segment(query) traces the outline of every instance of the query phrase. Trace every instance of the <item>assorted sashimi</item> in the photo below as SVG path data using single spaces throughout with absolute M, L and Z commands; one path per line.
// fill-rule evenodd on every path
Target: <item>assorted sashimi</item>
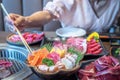
M 84 49 L 83 44 L 80 42 L 84 42 L 85 39 L 81 38 L 70 38 L 66 40 L 66 42 L 57 41 L 53 42 L 53 43 L 50 48 L 50 45 L 49 47 L 45 47 L 48 45 L 44 44 L 46 45 L 42 45 L 44 46 L 38 50 L 33 52 L 31 56 L 30 54 L 28 57 L 28 63 L 30 66 L 37 67 L 40 71 L 45 72 L 55 72 L 62 69 L 63 70 L 67 69 L 71 69 L 75 67 L 75 66 L 79 64 L 79 63 L 83 58 L 85 53 L 82 53 L 86 51 L 82 50 Z M 79 40 L 81 41 L 77 43 L 77 41 L 76 42 L 76 44 L 72 44 L 69 42 L 70 40 Z M 81 49 L 82 48 L 76 48 L 78 47 L 79 47 L 79 46 L 83 48 Z
M 103 49 L 99 41 L 99 34 L 96 32 L 94 32 L 90 34 L 87 38 L 87 50 L 86 54 L 90 54 L 95 55 L 100 54 L 103 50 Z
M 64 41 L 55 41 L 52 43 L 51 44 L 49 43 L 44 44 L 39 50 L 33 52 L 31 56 L 30 54 L 28 57 L 28 63 L 30 66 L 37 67 L 40 71 L 47 72 L 53 72 L 57 71 L 61 69 L 70 69 L 74 68 L 78 63 L 79 65 L 80 60 L 82 59 L 84 55 L 89 54 L 96 55 L 101 53 L 103 49 L 102 48 L 99 41 L 99 35 L 96 33 L 92 34 L 92 37 L 90 34 L 90 38 L 88 35 L 88 38 L 76 37 L 72 37 L 68 38 Z M 95 38 L 93 35 L 95 34 L 95 36 Z M 95 39 L 96 36 L 97 38 L 96 37 Z
M 25 39 L 27 43 L 32 43 L 42 40 L 44 36 L 44 33 L 43 32 L 39 33 L 31 32 L 26 32 L 22 33 L 23 38 Z M 11 42 L 18 43 L 22 43 L 20 38 L 19 35 L 15 34 L 14 34 L 10 36 L 9 39 Z
M 94 55 L 99 54 L 103 51 L 101 50 L 103 50 L 100 44 L 100 43 L 97 42 L 93 39 L 87 42 L 87 50 L 86 54 L 96 54 Z
M 73 38 L 68 38 L 66 42 L 67 45 L 72 46 L 73 46 L 80 51 L 84 53 L 85 53 L 87 48 L 87 43 L 86 45 L 87 42 L 85 38 L 81 38 L 77 37 L 79 38 L 71 37 Z

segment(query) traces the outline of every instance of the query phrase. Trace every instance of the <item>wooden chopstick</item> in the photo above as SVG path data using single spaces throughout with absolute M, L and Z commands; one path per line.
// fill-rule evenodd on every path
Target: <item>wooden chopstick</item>
M 17 32 L 21 39 L 25 47 L 26 47 L 30 54 L 32 54 L 32 50 L 26 41 L 23 37 L 22 35 L 16 26 L 13 24 L 13 26 Z M 1 6 L 3 10 L 7 16 L 10 20 L 11 22 L 12 20 L 9 15 L 7 11 L 2 3 L 0 3 Z
M 32 50 L 26 41 L 23 37 L 19 30 L 18 30 L 16 26 L 14 26 L 16 30 L 22 41 L 26 48 L 28 49 L 29 53 L 32 53 Z

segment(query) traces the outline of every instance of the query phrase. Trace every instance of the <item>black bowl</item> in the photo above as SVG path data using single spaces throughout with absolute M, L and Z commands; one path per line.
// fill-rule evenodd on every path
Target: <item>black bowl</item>
M 110 50 L 110 55 L 116 57 L 120 62 L 120 54 L 116 54 L 116 51 L 119 47 L 120 49 L 120 46 L 113 46 L 115 47 L 111 47 Z

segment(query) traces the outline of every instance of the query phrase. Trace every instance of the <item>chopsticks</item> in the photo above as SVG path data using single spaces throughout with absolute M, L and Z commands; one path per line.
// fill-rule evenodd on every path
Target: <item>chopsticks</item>
M 14 24 L 13 26 L 17 32 L 21 39 L 24 45 L 29 52 L 30 53 L 32 54 L 32 50 L 26 41 L 23 37 L 19 30 L 18 29 Z M 6 14 L 10 21 L 12 21 L 12 20 L 9 15 L 7 11 L 2 3 L 0 3 L 1 6 L 5 14 Z

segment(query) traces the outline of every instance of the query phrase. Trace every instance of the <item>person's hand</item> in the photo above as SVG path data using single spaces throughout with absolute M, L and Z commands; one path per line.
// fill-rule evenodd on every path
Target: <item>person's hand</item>
M 25 25 L 25 20 L 26 22 L 25 17 L 21 16 L 22 15 L 15 14 L 11 13 L 13 14 L 9 14 L 10 18 L 10 19 L 7 17 L 5 17 L 5 19 L 6 23 L 10 30 L 11 28 L 12 32 L 15 30 L 14 26 L 15 26 L 21 31 L 24 29 Z
M 8 15 L 10 16 L 10 17 L 13 22 L 14 25 L 19 29 L 23 29 L 24 28 L 26 24 L 25 25 L 26 22 L 25 17 L 17 14 L 12 14 L 14 13 Z

